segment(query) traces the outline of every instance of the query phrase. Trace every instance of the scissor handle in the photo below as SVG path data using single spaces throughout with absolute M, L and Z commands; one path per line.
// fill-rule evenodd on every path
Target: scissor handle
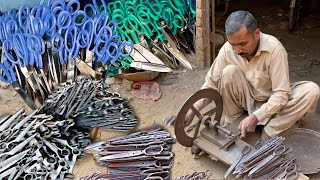
M 280 146 L 276 146 L 274 150 L 274 155 L 278 156 L 283 154 L 286 150 L 286 147 L 283 145 L 278 145 Z
M 13 69 L 14 68 L 12 64 L 11 66 L 8 61 L 7 62 L 7 58 L 6 60 L 5 58 L 3 63 L 0 63 L 0 70 L 4 73 L 0 73 L 0 80 L 3 82 L 12 84 L 12 83 L 16 81 L 16 77 L 14 72 Z
M 56 20 L 55 16 L 51 13 L 50 13 L 46 14 L 46 15 L 43 22 L 43 26 L 47 35 L 50 37 L 55 33 L 56 29 Z
M 86 13 L 87 17 L 92 17 L 96 15 L 97 13 L 95 10 L 95 8 L 92 4 L 88 3 L 90 4 L 86 4 L 84 7 L 83 11 Z
M 67 4 L 65 10 L 69 12 L 73 15 L 76 13 L 80 10 L 80 4 L 79 0 L 70 0 Z M 73 8 L 76 7 L 75 9 Z
M 99 10 L 104 9 L 104 11 L 107 11 L 107 6 L 104 0 L 100 0 L 102 7 L 102 9 L 100 6 L 97 2 L 97 0 L 93 0 L 93 4 L 95 9 L 97 13 L 97 14 L 101 14 L 101 11 Z
M 28 21 L 28 17 L 30 13 L 30 6 L 26 4 L 24 4 L 20 6 L 18 13 L 18 22 L 21 29 L 26 30 L 28 26 L 27 19 Z
M 242 155 L 246 155 L 247 154 L 251 151 L 251 147 L 250 146 L 246 146 L 242 149 L 241 153 L 242 151 Z
M 299 174 L 297 171 L 290 171 L 292 172 L 288 172 L 283 179 L 288 180 L 294 180 L 298 178 Z
M 64 38 L 64 46 L 67 51 L 68 53 L 69 51 L 69 53 L 74 51 L 76 44 L 76 42 L 75 44 L 77 38 L 78 32 L 78 28 L 76 26 L 72 25 L 70 26 L 69 26 L 66 30 Z
M 109 18 L 108 14 L 100 14 L 96 20 L 94 20 L 95 24 L 94 22 L 94 32 L 97 37 L 100 32 L 100 30 L 107 26 Z
M 86 30 L 89 34 L 88 44 L 87 46 L 87 50 L 90 50 L 90 48 L 92 44 L 94 32 L 94 21 L 92 19 L 88 19 L 82 26 L 82 30 Z
M 9 19 L 6 23 L 5 28 L 6 26 L 6 31 L 8 35 L 12 35 L 18 32 L 19 28 L 17 22 L 15 20 L 11 19 Z
M 72 19 L 73 24 L 75 24 L 77 26 L 82 26 L 87 20 L 87 15 L 83 10 L 79 10 L 73 14 Z
M 300 169 L 302 167 L 294 163 L 288 163 L 287 168 L 286 166 L 285 171 L 288 175 L 288 173 L 296 172 L 297 173 Z
M 70 26 L 72 22 L 72 18 L 70 13 L 66 11 L 61 11 L 58 16 L 57 21 L 57 26 L 59 30 L 60 34 L 62 30 L 66 29 Z
M 144 154 L 147 155 L 151 156 L 156 155 L 162 154 L 161 153 L 163 150 L 163 146 L 157 145 L 153 145 L 151 146 L 150 146 L 143 150 Z

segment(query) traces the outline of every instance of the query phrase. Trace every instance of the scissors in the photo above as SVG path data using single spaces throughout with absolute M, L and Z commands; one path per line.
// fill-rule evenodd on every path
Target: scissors
M 242 159 L 248 155 L 251 151 L 251 147 L 250 146 L 246 146 L 242 149 L 241 153 L 241 157 L 237 160 L 234 162 L 233 163 L 226 172 L 224 176 L 224 179 L 227 179 L 228 177 L 234 169 L 241 161 Z
M 107 12 L 107 6 L 104 0 L 100 0 L 101 4 L 99 7 L 99 5 L 97 1 L 98 0 L 93 0 L 93 4 L 95 11 L 96 9 L 97 14 L 102 14 Z
M 26 93 L 17 81 L 13 66 L 10 63 L 3 55 L 3 62 L 0 63 L 0 68 L 3 74 L 0 73 L 0 80 L 6 83 L 7 83 L 11 84 L 15 91 L 23 98 L 26 103 L 32 110 L 36 110 L 37 108 L 30 96 Z
M 251 177 L 255 174 L 259 172 L 266 166 L 275 160 L 282 155 L 287 154 L 292 150 L 291 148 L 285 149 L 287 148 L 283 145 L 277 145 L 274 150 L 273 153 L 258 163 L 254 168 L 249 171 L 248 176 Z
M 8 21 L 4 20 L 1 16 L 0 19 L 0 40 L 2 44 L 6 39 L 7 41 L 7 39 L 11 40 L 13 36 L 16 32 L 18 32 L 19 28 L 18 30 L 18 25 L 16 21 L 11 19 L 7 20 Z
M 286 167 L 283 173 L 279 174 L 275 179 L 284 179 L 288 180 L 291 179 L 289 180 L 297 179 L 299 175 L 298 172 L 301 168 L 302 167 L 294 163 L 288 163 L 286 166 Z
M 3 44 L 3 56 L 8 62 L 12 63 L 11 67 L 12 69 L 17 65 L 20 67 L 21 71 L 26 79 L 27 79 L 28 83 L 34 92 L 37 94 L 37 90 L 39 89 L 36 84 L 36 83 L 33 82 L 31 78 L 32 78 L 29 74 L 27 67 L 26 67 L 29 62 L 29 54 L 26 49 L 26 43 L 24 38 L 23 35 L 19 34 L 15 34 L 14 38 L 16 38 L 16 40 L 14 44 L 11 40 L 5 40 Z M 10 72 L 14 73 L 14 70 Z M 17 79 L 13 79 L 14 82 Z M 9 68 L 9 66 L 6 67 Z
M 163 146 L 159 145 L 153 145 L 148 147 L 143 150 L 134 151 L 130 151 L 117 154 L 109 155 L 99 158 L 99 161 L 108 161 L 110 159 L 116 159 L 128 157 L 133 157 L 137 156 L 142 155 L 152 156 L 161 154 L 161 153 L 163 150 Z

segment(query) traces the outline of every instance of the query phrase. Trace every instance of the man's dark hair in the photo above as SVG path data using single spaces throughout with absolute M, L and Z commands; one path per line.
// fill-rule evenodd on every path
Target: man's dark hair
M 235 33 L 239 31 L 242 27 L 246 27 L 248 30 L 252 32 L 257 29 L 257 22 L 253 15 L 247 11 L 239 10 L 240 11 L 236 11 L 230 14 L 226 21 L 225 25 L 225 29 L 226 35 L 230 35 Z

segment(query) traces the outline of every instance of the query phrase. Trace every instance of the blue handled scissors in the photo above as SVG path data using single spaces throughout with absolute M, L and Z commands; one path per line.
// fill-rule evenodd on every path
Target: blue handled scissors
M 24 4 L 20 6 L 18 13 L 18 20 L 19 26 L 23 31 L 24 32 L 28 32 L 28 24 L 30 23 L 29 20 L 28 16 L 30 15 L 30 9 L 29 5 Z
M 124 49 L 122 49 L 126 46 L 130 46 L 132 50 L 133 45 L 132 44 L 128 42 L 124 42 L 120 45 L 121 39 L 122 38 L 118 35 L 113 34 L 116 33 L 108 26 L 106 26 L 101 28 L 99 32 L 97 37 L 95 41 L 95 45 L 94 52 L 96 53 L 97 57 L 97 61 L 101 62 L 104 64 L 109 64 L 109 62 L 113 63 L 121 56 L 127 56 L 130 54 L 124 54 Z
M 15 43 L 13 43 L 13 41 L 8 39 L 4 41 L 3 46 L 4 55 L 11 63 L 19 65 L 20 67 L 25 66 L 28 64 L 28 55 L 29 53 L 27 51 L 25 40 L 22 34 L 18 34 L 18 33 L 14 35 Z
M 97 16 L 97 11 L 96 11 L 94 6 L 93 5 L 89 3 L 90 4 L 86 4 L 84 7 L 83 11 L 86 13 L 87 17 L 90 17 L 91 18 L 95 16 L 96 14 Z
M 80 4 L 79 0 L 70 0 L 67 4 L 65 10 L 69 12 L 73 15 L 77 13 L 80 9 Z M 73 8 L 76 7 L 75 9 Z
M 60 34 L 62 34 L 62 31 L 67 29 L 72 23 L 72 18 L 71 14 L 67 11 L 61 11 L 58 16 L 57 18 L 57 22 L 58 32 Z
M 6 23 L 3 19 L 4 18 L 0 17 L 0 40 L 2 44 L 6 39 L 9 39 L 8 36 L 7 30 Z
M 64 44 L 63 38 L 60 34 L 56 32 L 56 33 L 53 34 L 51 38 L 51 45 L 52 49 L 54 52 L 58 52 L 60 63 L 61 64 L 65 64 L 67 61 L 67 57 L 64 50 L 65 49 Z
M 44 100 L 44 95 L 42 90 L 39 85 L 39 81 L 34 74 L 30 74 L 27 65 L 32 65 L 36 64 L 38 68 L 42 68 L 42 58 L 41 54 L 44 54 L 45 46 L 43 40 L 34 35 L 30 35 L 26 37 L 20 33 L 17 33 L 13 36 L 13 40 L 6 40 L 3 44 L 3 48 L 4 56 L 8 61 L 8 62 L 12 63 L 12 67 L 18 65 L 23 75 L 32 89 L 39 98 L 41 96 Z M 25 45 L 28 44 L 28 46 Z M 42 99 L 37 99 L 40 100 Z
M 43 67 L 42 58 L 42 54 L 44 54 L 45 50 L 45 44 L 42 38 L 39 37 L 34 35 L 31 35 L 27 36 L 26 42 L 28 45 L 28 49 L 31 53 L 30 52 L 29 62 L 28 64 L 32 66 L 35 63 L 38 68 L 42 69 Z
M 96 14 L 102 14 L 107 12 L 107 6 L 104 0 L 100 0 L 101 4 L 99 4 L 98 5 L 97 0 L 93 0 L 93 4 L 96 11 L 97 12 L 99 12 Z

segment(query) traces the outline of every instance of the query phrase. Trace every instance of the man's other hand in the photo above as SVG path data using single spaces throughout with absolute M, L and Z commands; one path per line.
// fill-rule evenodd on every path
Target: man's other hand
M 246 137 L 247 132 L 248 133 L 252 133 L 255 132 L 255 131 L 258 121 L 257 117 L 253 114 L 249 115 L 251 116 L 248 116 L 241 121 L 238 128 L 241 132 L 241 134 L 240 138 Z

